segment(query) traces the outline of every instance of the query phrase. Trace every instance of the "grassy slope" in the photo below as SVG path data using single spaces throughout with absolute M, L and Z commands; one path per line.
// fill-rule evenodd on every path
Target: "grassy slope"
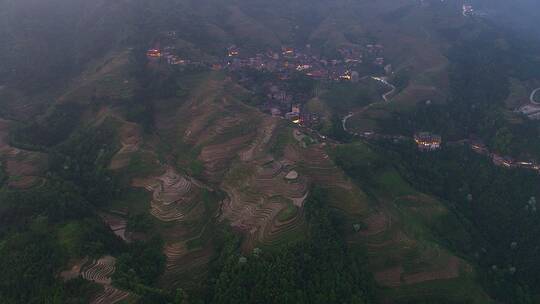
M 434 198 L 418 192 L 402 179 L 395 169 L 386 165 L 370 173 L 370 183 L 358 181 L 371 195 L 372 203 L 371 214 L 363 218 L 365 230 L 351 235 L 350 242 L 354 245 L 367 245 L 370 264 L 379 283 L 387 286 L 382 289 L 382 295 L 394 301 L 408 301 L 424 299 L 451 299 L 457 302 L 486 303 L 490 301 L 474 279 L 474 272 L 468 263 L 460 259 L 447 249 L 435 231 L 435 225 L 445 217 L 449 212 L 441 202 Z M 357 143 L 353 145 L 354 160 L 362 163 L 382 161 L 369 147 L 361 143 Z M 457 268 L 458 277 L 454 277 L 451 268 Z

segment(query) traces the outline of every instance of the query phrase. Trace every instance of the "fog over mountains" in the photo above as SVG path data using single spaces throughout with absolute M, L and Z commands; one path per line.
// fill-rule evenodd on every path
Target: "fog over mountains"
M 478 0 L 476 1 L 471 1 L 474 3 L 478 2 L 479 6 L 484 9 L 489 13 L 492 13 L 491 19 L 495 22 L 499 23 L 503 25 L 510 26 L 520 31 L 524 34 L 538 35 L 540 32 L 540 27 L 538 23 L 540 19 L 540 2 L 533 0 L 517 0 L 513 1 L 497 0 Z
M 0 0 L 0 304 L 319 304 L 540 304 L 540 214 L 537 203 L 540 193 L 540 3 L 535 0 Z

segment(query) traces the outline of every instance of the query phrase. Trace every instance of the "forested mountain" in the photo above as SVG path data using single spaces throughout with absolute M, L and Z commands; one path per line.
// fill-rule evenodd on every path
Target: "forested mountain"
M 538 303 L 539 227 L 538 203 L 540 177 L 540 39 L 535 35 L 538 12 L 535 1 L 379 0 L 197 0 L 0 0 L 0 299 L 0 303 L 192 303 Z

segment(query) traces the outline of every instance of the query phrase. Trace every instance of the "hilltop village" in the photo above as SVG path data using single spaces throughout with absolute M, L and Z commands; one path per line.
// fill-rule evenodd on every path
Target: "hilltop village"
M 305 111 L 302 106 L 313 97 L 314 92 L 300 89 L 290 89 L 290 83 L 305 81 L 309 79 L 326 82 L 357 82 L 372 75 L 383 75 L 377 78 L 386 81 L 386 77 L 392 75 L 392 64 L 387 64 L 383 54 L 384 46 L 380 44 L 368 44 L 361 48 L 359 47 L 340 48 L 334 59 L 325 58 L 312 50 L 311 45 L 306 45 L 303 49 L 284 46 L 279 50 L 267 50 L 263 52 L 251 54 L 232 44 L 225 50 L 222 58 L 207 62 L 193 61 L 179 57 L 174 47 L 168 46 L 161 49 L 157 47 L 148 50 L 146 55 L 151 64 L 167 65 L 180 68 L 195 67 L 204 67 L 216 70 L 224 70 L 246 87 L 265 97 L 261 107 L 263 111 L 272 115 L 286 118 L 295 123 L 310 127 L 318 124 L 321 118 L 316 114 Z M 268 76 L 261 82 L 255 73 Z M 166 37 L 175 37 L 174 32 L 169 32 Z
M 259 106 L 263 112 L 289 120 L 305 131 L 324 141 L 329 139 L 314 130 L 325 117 L 321 117 L 316 113 L 311 113 L 302 106 L 314 96 L 315 92 L 302 90 L 291 90 L 288 84 L 292 81 L 309 79 L 321 82 L 347 82 L 356 83 L 367 78 L 372 78 L 393 89 L 389 92 L 383 95 L 384 102 L 389 102 L 388 95 L 394 94 L 395 87 L 388 82 L 394 72 L 384 55 L 384 45 L 376 43 L 366 45 L 362 47 L 343 47 L 339 49 L 334 59 L 329 59 L 316 52 L 308 45 L 302 48 L 283 46 L 278 50 L 269 49 L 263 52 L 253 53 L 233 45 L 224 50 L 222 58 L 206 61 L 197 61 L 183 58 L 179 56 L 176 48 L 170 45 L 160 48 L 158 43 L 156 47 L 147 50 L 146 54 L 149 64 L 181 69 L 194 68 L 206 68 L 218 71 L 223 70 L 247 88 L 264 96 L 264 100 Z M 457 140 L 446 144 L 466 144 L 475 152 L 489 157 L 496 166 L 507 168 L 521 168 L 540 172 L 540 163 L 535 160 L 515 160 L 508 156 L 503 156 L 490 151 L 482 142 L 472 139 Z M 427 132 L 418 132 L 411 137 L 420 152 L 432 152 L 442 149 L 443 141 L 440 135 Z M 365 139 L 386 139 L 395 141 L 410 140 L 406 137 L 365 132 L 361 134 L 348 131 L 346 127 L 346 120 L 354 114 L 350 113 L 343 120 L 344 130 L 353 136 Z M 471 5 L 463 5 L 463 16 L 472 16 L 475 11 Z M 165 34 L 164 40 L 172 44 L 176 38 L 176 32 L 170 31 Z M 261 75 L 269 76 L 260 80 Z
M 256 57 L 242 58 L 238 49 L 233 46 L 228 50 L 228 58 L 224 64 L 225 68 L 238 78 L 239 82 L 251 89 L 257 89 L 261 84 L 251 78 L 253 70 L 274 75 L 269 79 L 265 79 L 262 84 L 262 95 L 266 96 L 261 110 L 276 116 L 284 117 L 295 123 L 309 127 L 317 126 L 321 118 L 315 113 L 310 113 L 302 107 L 310 99 L 314 97 L 314 92 L 302 88 L 305 84 L 303 77 L 324 82 L 358 82 L 361 78 L 371 74 L 391 74 L 391 65 L 385 63 L 383 54 L 384 47 L 379 44 L 367 44 L 364 49 L 356 48 L 339 48 L 339 59 L 328 59 L 313 52 L 309 44 L 303 49 L 297 49 L 290 47 L 282 47 L 279 52 L 270 50 L 264 53 L 255 54 Z

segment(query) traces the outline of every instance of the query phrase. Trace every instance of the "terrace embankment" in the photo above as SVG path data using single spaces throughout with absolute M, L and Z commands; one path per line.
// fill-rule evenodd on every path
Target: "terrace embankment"
M 97 294 L 93 296 L 90 302 L 92 304 L 112 304 L 117 303 L 130 297 L 130 293 L 116 288 L 111 285 L 111 276 L 114 274 L 115 270 L 116 259 L 111 256 L 104 256 L 98 259 L 90 261 L 87 257 L 74 264 L 70 269 L 61 273 L 60 276 L 65 280 L 74 279 L 72 278 L 80 277 L 84 279 L 98 284 L 102 286 L 102 290 Z
M 317 143 L 312 139 L 306 141 L 314 144 L 308 144 L 294 140 L 295 136 L 302 132 L 287 125 L 279 125 L 269 120 L 260 122 L 259 132 L 253 143 L 240 153 L 238 158 L 225 177 L 222 187 L 229 196 L 222 206 L 222 218 L 228 220 L 232 226 L 246 234 L 244 250 L 248 251 L 258 246 L 271 246 L 300 237 L 304 227 L 304 203 L 309 194 L 309 188 L 314 184 L 330 189 L 334 193 L 338 193 L 331 202 L 333 207 L 359 214 L 365 209 L 365 202 L 353 193 L 362 193 L 345 176 L 325 151 L 325 145 Z M 280 132 L 290 132 L 290 141 L 283 144 L 283 153 L 270 153 L 271 137 Z M 351 193 L 350 197 L 342 194 Z
M 155 177 L 151 177 L 144 179 L 134 179 L 132 185 L 138 187 L 143 187 L 152 193 L 151 205 L 150 213 L 157 219 L 163 222 L 182 222 L 198 203 L 197 197 L 201 189 L 187 177 L 179 173 L 173 167 L 167 167 L 164 174 Z

